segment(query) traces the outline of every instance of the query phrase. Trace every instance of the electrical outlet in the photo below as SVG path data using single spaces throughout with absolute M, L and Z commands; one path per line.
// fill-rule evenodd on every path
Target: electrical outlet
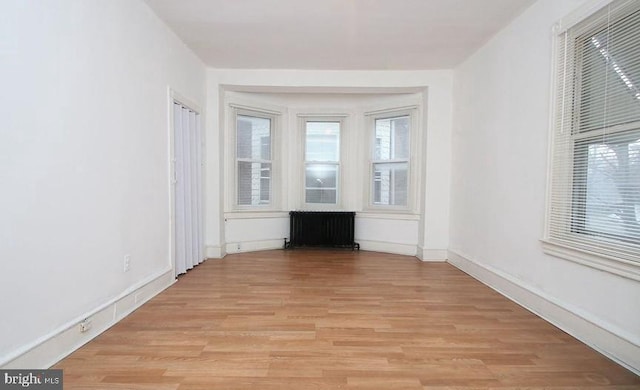
M 124 257 L 123 268 L 123 272 L 128 272 L 130 268 L 131 256 L 132 255 L 125 255 Z
M 82 333 L 86 332 L 91 329 L 92 325 L 92 323 L 90 319 L 84 319 L 80 324 L 80 332 Z

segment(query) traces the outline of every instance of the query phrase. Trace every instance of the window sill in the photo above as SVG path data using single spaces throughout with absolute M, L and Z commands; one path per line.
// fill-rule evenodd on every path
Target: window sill
M 413 214 L 406 212 L 395 212 L 391 211 L 387 212 L 377 211 L 364 211 L 356 213 L 356 217 L 359 218 L 385 219 L 392 220 L 412 220 L 419 221 L 421 216 L 417 214 Z
M 640 281 L 640 263 L 617 258 L 576 248 L 566 244 L 560 243 L 550 239 L 542 239 L 541 242 L 543 250 L 546 254 L 556 257 L 571 261 L 620 276 L 633 280 Z
M 242 219 L 251 219 L 274 218 L 288 218 L 289 216 L 288 212 L 284 211 L 276 211 L 272 210 L 266 211 L 246 210 L 236 210 L 231 212 L 225 212 L 224 216 L 225 220 Z

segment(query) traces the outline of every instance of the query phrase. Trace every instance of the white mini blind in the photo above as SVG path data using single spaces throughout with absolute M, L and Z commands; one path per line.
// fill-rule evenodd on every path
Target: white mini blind
M 612 2 L 586 19 L 564 31 L 558 37 L 556 94 L 551 191 L 548 236 L 550 240 L 584 251 L 627 261 L 640 262 L 640 0 L 621 0 Z

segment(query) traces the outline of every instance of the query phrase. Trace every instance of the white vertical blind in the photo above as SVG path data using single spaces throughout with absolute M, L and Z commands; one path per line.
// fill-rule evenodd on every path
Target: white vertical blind
M 193 216 L 192 187 L 192 166 L 191 139 L 192 137 L 189 120 L 189 110 L 184 108 L 182 119 L 182 124 L 184 140 L 183 145 L 183 150 L 185 173 L 183 180 L 183 184 L 185 189 L 185 234 L 186 238 L 185 242 L 186 250 L 185 262 L 187 269 L 192 268 L 193 260 L 193 254 L 192 250 L 193 242 L 192 220 Z
M 191 186 L 191 230 L 192 234 L 191 251 L 191 267 L 200 263 L 198 246 L 198 221 L 200 220 L 198 206 L 198 186 L 200 185 L 200 181 L 197 176 L 197 165 L 199 165 L 197 158 L 197 141 L 196 137 L 197 133 L 196 124 L 196 113 L 193 111 L 189 111 L 190 147 L 190 152 L 191 178 L 190 182 Z
M 174 147 L 175 169 L 175 193 L 174 218 L 176 275 L 182 274 L 204 260 L 202 213 L 202 155 L 200 121 L 199 114 L 178 102 L 174 102 Z
M 561 33 L 558 39 L 555 121 L 549 227 L 549 239 L 586 251 L 629 261 L 640 261 L 640 1 L 620 0 L 612 2 L 601 10 Z
M 198 209 L 197 214 L 197 225 L 198 229 L 197 234 L 197 238 L 198 258 L 201 262 L 205 259 L 204 230 L 204 215 L 203 192 L 204 183 L 202 182 L 203 178 L 203 166 L 204 162 L 202 146 L 203 140 L 201 125 L 199 115 L 196 113 L 196 130 L 195 134 L 197 142 L 196 141 L 197 153 L 196 152 L 197 169 L 196 176 L 200 182 L 197 188 L 197 205 Z
M 174 252 L 176 271 L 176 275 L 186 272 L 186 234 L 185 230 L 186 226 L 185 220 L 186 216 L 185 205 L 185 189 L 183 184 L 185 180 L 184 155 L 184 132 L 182 124 L 183 107 L 175 102 L 173 106 L 174 112 L 174 148 L 175 170 L 174 175 L 175 179 L 174 212 L 174 220 L 175 248 Z

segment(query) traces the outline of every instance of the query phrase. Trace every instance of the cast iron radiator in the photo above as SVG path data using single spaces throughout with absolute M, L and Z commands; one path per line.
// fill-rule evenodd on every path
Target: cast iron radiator
M 360 245 L 354 241 L 355 212 L 332 212 L 310 211 L 290 211 L 290 241 L 285 240 L 285 248 L 290 248 L 304 246 L 317 246 L 340 247 L 355 249 L 360 249 Z

